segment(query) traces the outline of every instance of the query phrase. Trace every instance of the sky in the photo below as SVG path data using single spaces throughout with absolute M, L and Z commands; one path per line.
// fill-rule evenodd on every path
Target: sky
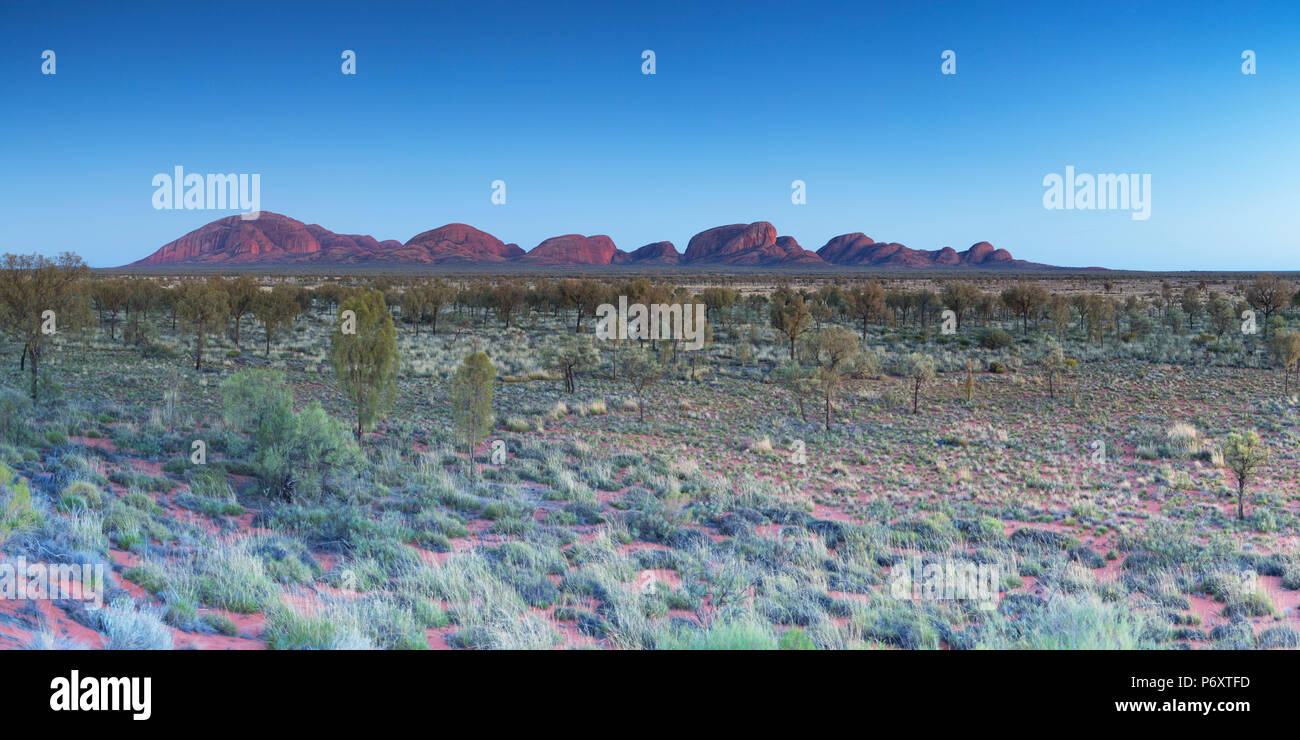
M 692 235 L 713 226 L 766 220 L 814 251 L 835 235 L 855 232 L 925 250 L 988 241 L 1022 259 L 1061 265 L 1160 270 L 1300 270 L 1300 2 L 1279 2 L 689 2 L 213 3 L 0 3 L 0 252 L 76 252 L 97 268 L 126 264 L 231 211 L 154 209 L 154 175 L 173 172 L 259 174 L 261 207 L 339 232 L 401 240 L 449 222 L 465 222 L 528 249 L 548 237 L 566 233 L 607 234 L 624 250 L 666 239 L 683 251 Z M 1150 218 L 1135 221 L 1132 209 L 1045 209 L 1045 176 L 1075 172 L 1150 175 Z M 356 75 L 342 74 L 344 49 L 356 53 Z M 1242 74 L 1244 50 L 1255 52 L 1255 75 Z M 42 74 L 44 50 L 55 51 L 55 74 Z M 806 203 L 792 203 L 793 181 L 805 182 Z M 655 75 L 642 74 L 644 49 L 655 54 Z M 942 74 L 946 50 L 955 52 L 956 74 Z M 505 182 L 505 204 L 491 202 L 496 179 Z

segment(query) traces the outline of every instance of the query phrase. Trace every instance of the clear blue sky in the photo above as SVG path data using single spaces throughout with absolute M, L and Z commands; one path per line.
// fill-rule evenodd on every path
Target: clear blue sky
M 856 231 L 916 248 L 965 247 L 983 239 L 1034 262 L 1141 269 L 1300 269 L 1300 10 L 1298 2 L 1009 3 L 591 2 L 329 3 L 87 4 L 2 1 L 0 15 L 0 252 L 79 252 L 94 266 L 115 266 L 143 257 L 171 239 L 229 212 L 153 210 L 151 177 L 180 164 L 189 172 L 261 173 L 262 207 L 340 232 L 405 240 L 422 230 L 460 220 L 527 248 L 562 233 L 608 234 L 624 249 L 669 239 L 682 251 L 691 235 L 714 225 L 767 220 L 811 250 L 838 234 Z M 1081 172 L 1151 173 L 1152 218 L 1134 222 L 1125 211 L 1045 211 L 1042 178 L 1069 165 Z M 339 72 L 344 48 L 359 55 L 355 78 Z M 490 204 L 491 181 L 507 182 L 507 205 Z M 944 49 L 957 52 L 957 75 L 939 74 Z M 657 53 L 657 75 L 641 75 L 641 50 Z M 790 182 L 807 182 L 807 205 L 790 203 Z M 1242 50 L 1256 51 L 1258 74 L 1241 74 Z M 57 53 L 57 75 L 39 72 L 45 48 Z

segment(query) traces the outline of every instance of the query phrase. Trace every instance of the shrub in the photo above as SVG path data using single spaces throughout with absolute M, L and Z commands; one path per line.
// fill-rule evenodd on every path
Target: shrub
M 783 650 L 815 650 L 816 646 L 812 638 L 801 628 L 796 627 L 788 630 L 782 635 L 779 644 L 779 648 Z
M 277 590 L 267 576 L 261 559 L 249 551 L 243 544 L 231 546 L 219 545 L 212 548 L 199 551 L 191 564 L 193 584 L 199 599 L 205 604 L 239 613 L 254 613 L 262 610 L 276 601 Z
M 18 476 L 4 464 L 0 462 L 0 543 L 11 534 L 35 528 L 43 522 L 43 516 L 33 507 L 31 492 L 26 479 Z
M 1200 435 L 1194 426 L 1184 423 L 1176 423 L 1166 431 L 1165 436 L 1169 447 L 1175 455 L 1188 455 L 1197 451 L 1200 446 Z
M 297 413 L 293 413 L 291 396 L 281 374 L 262 371 L 245 371 L 230 377 L 222 386 L 223 415 L 226 423 L 234 429 L 250 434 L 254 441 L 254 466 L 258 477 L 269 490 L 289 498 L 297 496 L 316 499 L 322 490 L 327 473 L 345 473 L 354 469 L 361 461 L 359 449 L 344 425 L 330 416 L 317 401 Z
M 1261 632 L 1258 637 L 1258 645 L 1262 648 L 1293 648 L 1300 647 L 1300 633 L 1290 626 L 1280 626 L 1266 629 Z
M 724 621 L 715 621 L 708 628 L 678 627 L 659 637 L 655 647 L 665 650 L 771 650 L 779 648 L 780 644 L 771 626 L 756 616 L 745 615 Z
M 1010 346 L 1013 342 L 1013 338 L 1010 333 L 1000 328 L 990 328 L 982 331 L 977 335 L 977 340 L 980 346 L 986 349 L 1003 349 Z
M 91 509 L 101 509 L 104 505 L 103 493 L 94 483 L 84 480 L 77 480 L 67 485 L 62 491 L 61 499 L 73 497 L 82 501 Z
M 994 649 L 1022 649 L 1045 650 L 1075 649 L 1088 650 L 1128 650 L 1154 647 L 1148 618 L 1119 604 L 1104 603 L 1093 594 L 1079 597 L 1057 594 L 1048 603 L 1028 608 L 1015 619 L 1003 618 L 1000 611 L 998 618 L 990 621 L 979 640 L 979 647 Z
M 512 416 L 505 419 L 504 426 L 507 431 L 519 433 L 531 431 L 531 426 L 527 420 L 521 417 L 516 416 Z
M 0 443 L 19 445 L 27 444 L 34 439 L 33 410 L 32 403 L 28 395 L 11 389 L 0 389 Z
M 275 650 L 314 649 L 365 649 L 371 647 L 368 641 L 355 630 L 337 623 L 325 615 L 304 616 L 288 608 L 278 608 L 268 615 L 264 635 L 268 648 Z
M 137 607 L 127 599 L 121 599 L 99 612 L 100 629 L 107 637 L 105 647 L 109 650 L 172 650 L 172 641 L 170 632 L 164 624 L 158 610 L 147 607 Z

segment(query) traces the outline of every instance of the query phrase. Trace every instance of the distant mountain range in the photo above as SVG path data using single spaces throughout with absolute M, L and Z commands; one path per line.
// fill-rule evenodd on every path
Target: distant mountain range
M 258 218 L 245 220 L 238 215 L 216 220 L 169 243 L 128 267 L 206 265 L 217 266 L 297 265 L 436 266 L 498 265 L 541 266 L 661 265 L 684 266 L 813 267 L 832 265 L 890 268 L 966 268 L 986 270 L 1044 270 L 1069 269 L 1014 259 L 1009 252 L 982 241 L 961 252 L 948 247 L 937 250 L 916 250 L 897 243 L 876 242 L 860 232 L 836 236 L 815 252 L 802 248 L 792 236 L 778 236 L 774 226 L 767 222 L 718 226 L 692 236 L 684 253 L 679 253 L 671 242 L 654 242 L 629 252 L 618 249 L 609 236 L 570 234 L 548 238 L 528 251 L 468 225 L 455 223 L 420 233 L 404 243 L 394 240 L 377 241 L 373 236 L 336 234 L 316 224 L 309 225 L 283 215 L 262 210 Z

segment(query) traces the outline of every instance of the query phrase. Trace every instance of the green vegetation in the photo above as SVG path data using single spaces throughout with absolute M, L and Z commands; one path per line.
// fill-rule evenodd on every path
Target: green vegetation
M 88 624 L 115 647 L 267 646 L 279 649 L 567 648 L 688 649 L 1095 649 L 1296 647 L 1300 631 L 1286 592 L 1300 588 L 1300 557 L 1284 545 L 1300 534 L 1300 494 L 1296 488 L 1300 408 L 1289 395 L 1300 313 L 1284 281 L 1109 276 L 1106 289 L 1087 275 L 1031 280 L 984 273 L 960 281 L 902 274 L 868 281 L 793 275 L 783 285 L 719 275 L 692 285 L 640 277 L 433 280 L 390 276 L 206 278 L 88 277 L 70 261 L 60 332 L 41 340 L 35 399 L 24 326 L 4 316 L 9 361 L 0 370 L 0 547 L 5 558 L 38 554 L 68 563 L 102 563 L 116 575 L 111 607 Z M 706 306 L 704 346 L 692 351 L 681 338 L 597 340 L 591 316 L 619 296 L 647 304 Z M 910 568 L 986 568 L 994 592 L 974 599 L 899 585 Z M 1268 315 L 1258 336 L 1238 331 L 1244 306 Z M 504 445 L 505 459 L 480 467 L 487 439 Z

